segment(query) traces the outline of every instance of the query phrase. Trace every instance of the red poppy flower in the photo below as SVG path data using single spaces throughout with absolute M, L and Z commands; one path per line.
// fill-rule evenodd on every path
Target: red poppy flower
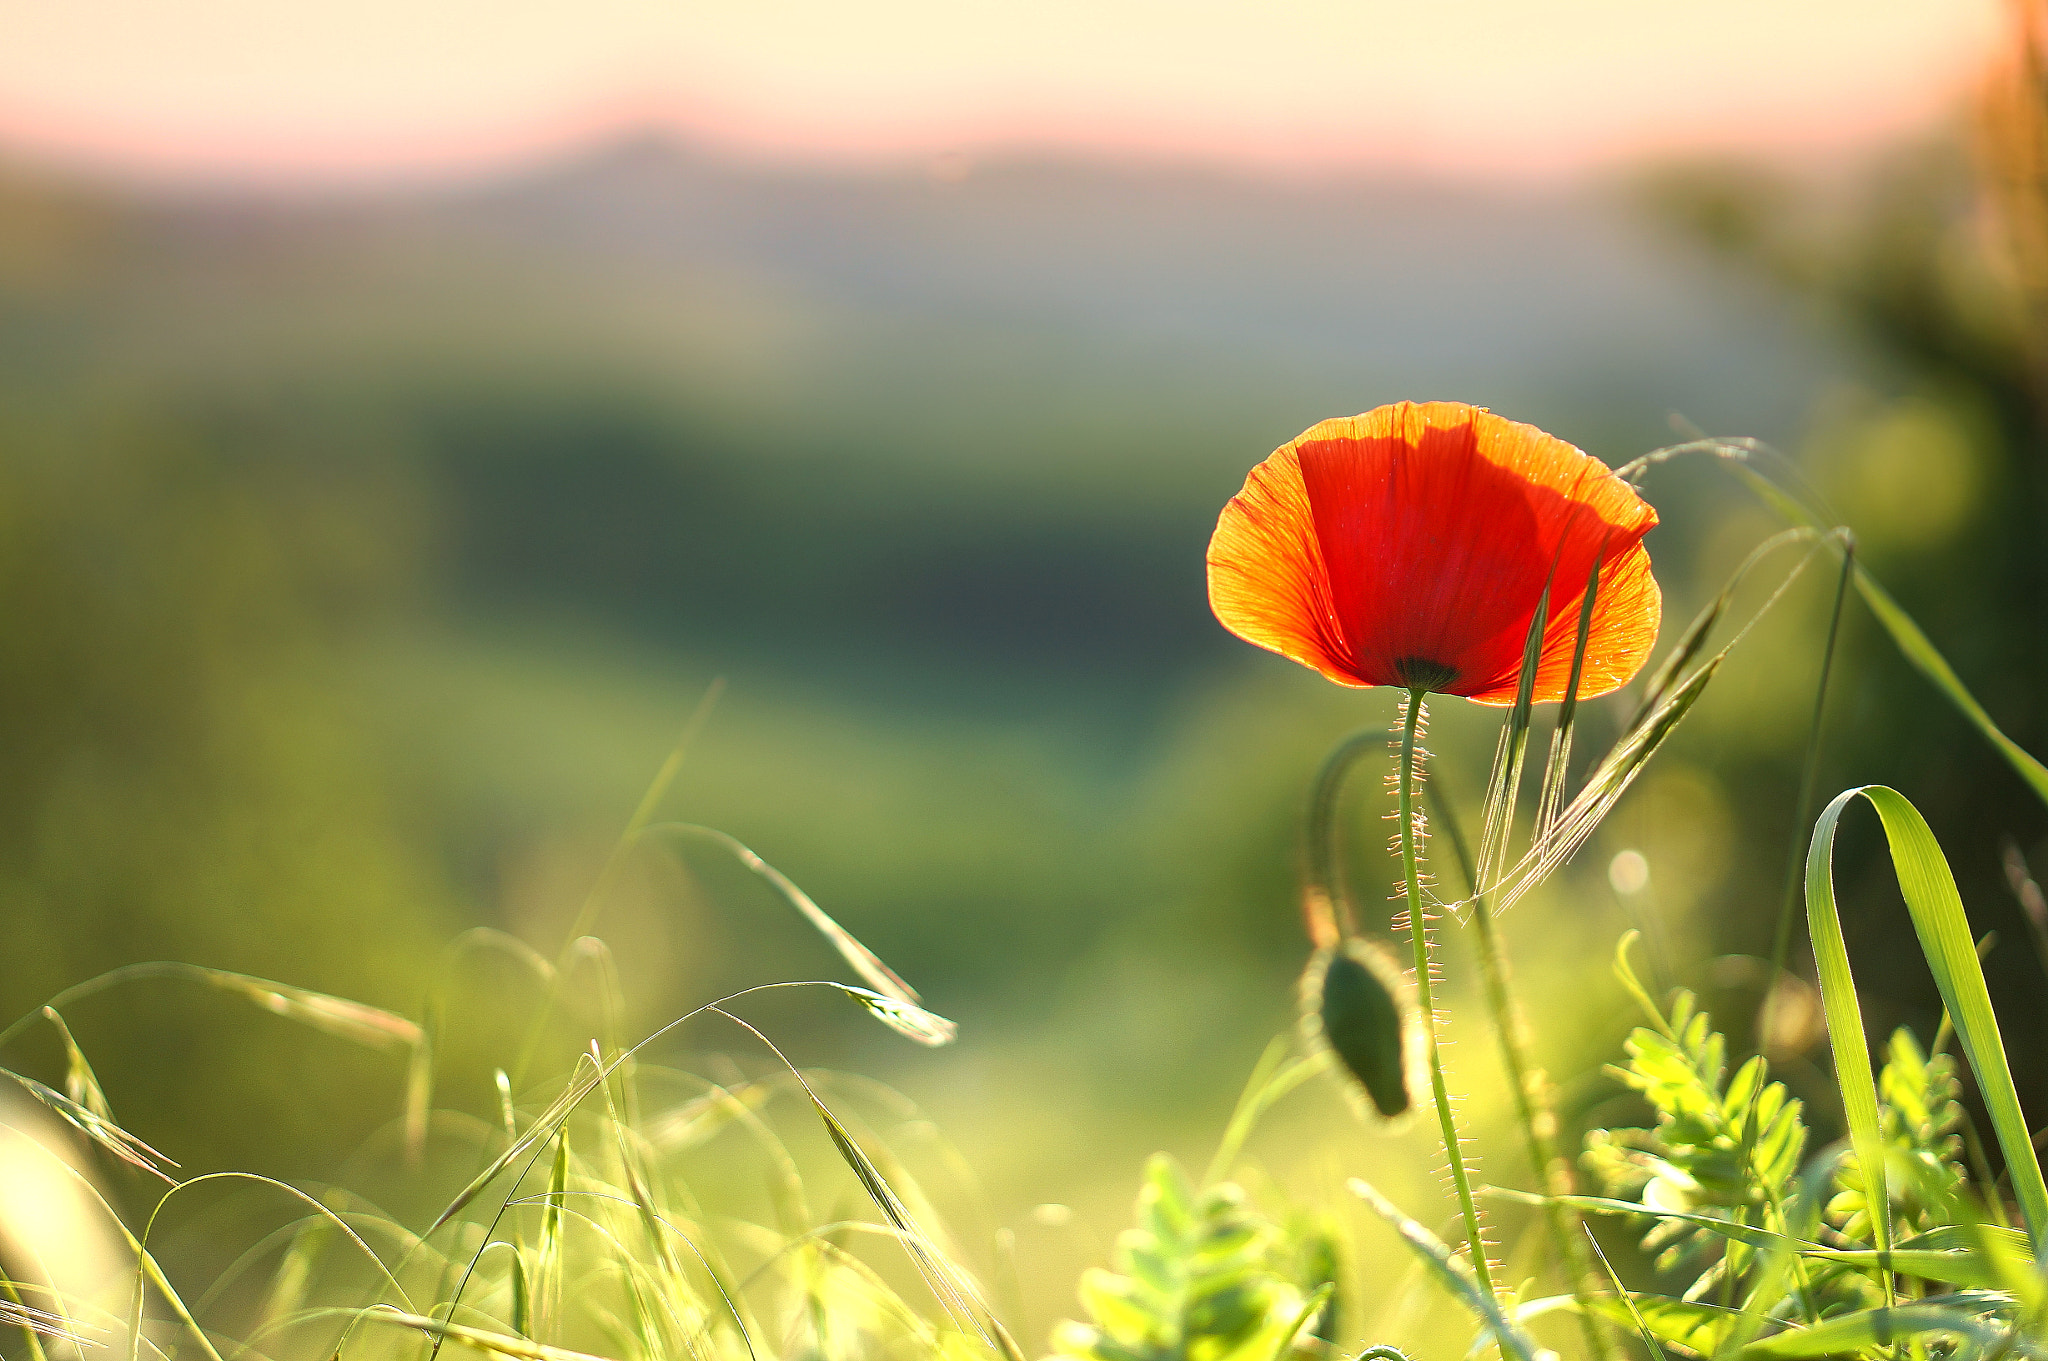
M 1661 619 L 1661 595 L 1640 539 L 1658 522 L 1654 511 L 1604 465 L 1573 446 L 1534 428 L 1461 403 L 1396 404 L 1314 426 L 1257 466 L 1221 514 L 1207 557 L 1210 601 L 1218 620 L 1239 636 L 1351 686 L 1389 685 L 1457 695 L 1495 706 L 1514 703 L 1529 624 L 1547 584 L 1552 592 L 1534 695 L 1539 703 L 1560 700 L 1567 683 L 1585 588 L 1597 556 L 1600 576 L 1578 695 L 1588 699 L 1626 685 L 1647 659 Z

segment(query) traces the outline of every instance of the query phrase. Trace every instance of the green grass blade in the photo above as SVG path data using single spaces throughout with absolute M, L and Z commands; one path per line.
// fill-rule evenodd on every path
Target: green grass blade
M 1540 839 L 1556 819 L 1568 772 L 1570 751 L 1584 661 L 1589 642 L 1591 624 L 1597 599 L 1602 557 L 1596 553 L 1585 587 L 1567 684 L 1553 728 L 1539 793 L 1536 818 L 1536 834 Z
M 570 1160 L 568 1136 L 565 1128 L 556 1135 L 556 1146 L 541 1216 L 535 1265 L 536 1334 L 544 1332 L 560 1317 L 565 1202 L 568 1188 Z
M 644 828 L 645 833 L 707 840 L 717 844 L 775 890 L 832 944 L 849 965 L 876 991 L 915 1008 L 921 1000 L 917 992 L 860 941 L 819 907 L 802 889 L 738 840 L 717 829 L 693 824 L 667 823 Z
M 1986 1288 L 2003 1288 L 2005 1281 L 1998 1263 L 1960 1236 L 1938 1239 L 1928 1234 L 1884 1252 L 1836 1248 L 1721 1217 L 1690 1212 L 1654 1210 L 1639 1203 L 1591 1196 L 1545 1198 L 1490 1187 L 1492 1196 L 1536 1205 L 1550 1198 L 1586 1213 L 1649 1218 L 1692 1224 L 1762 1252 L 1791 1252 L 1803 1258 L 1849 1266 L 1874 1275 L 1884 1269 L 1930 1281 Z
M 1855 569 L 1856 588 L 1902 656 L 1931 683 L 2000 754 L 2043 801 L 2048 804 L 2048 767 L 2002 732 L 1917 623 L 1859 561 Z M 1739 461 L 1730 464 L 1737 476 L 1788 521 L 1818 526 L 1810 510 L 1771 480 Z
M 1665 1354 L 1656 1334 L 1652 1330 L 1633 1296 L 1627 1291 L 1590 1229 L 1586 1227 L 1585 1236 L 1615 1292 L 1615 1297 L 1626 1306 L 1628 1317 L 1656 1361 L 1666 1361 Z
M 475 1350 L 525 1361 L 607 1361 L 592 1354 L 539 1343 L 529 1339 L 453 1323 L 445 1320 L 383 1308 L 360 1311 L 364 1320 L 413 1329 L 441 1340 L 453 1341 Z
M 1859 1354 L 1868 1348 L 1890 1347 L 1907 1339 L 1941 1335 L 1964 1336 L 1980 1343 L 1991 1343 L 2004 1331 L 1982 1308 L 1963 1304 L 1928 1302 L 1863 1311 L 1835 1317 L 1813 1326 L 1788 1331 L 1750 1343 L 1737 1354 L 1742 1361 L 1789 1361 L 1793 1358 L 1825 1358 Z
M 1885 786 L 1869 786 L 1838 798 L 1837 805 L 1858 792 L 1878 810 L 1890 848 L 1894 869 L 1924 953 L 1976 1079 L 2007 1162 L 2008 1173 L 2034 1243 L 2039 1246 L 2048 1232 L 2048 1188 L 2017 1096 L 1995 1012 L 1990 1001 L 1970 926 L 1950 868 L 1928 824 L 1905 797 Z
M 1532 717 L 1533 695 L 1548 617 L 1550 594 L 1547 585 L 1533 614 L 1527 634 L 1516 699 L 1503 726 L 1490 778 L 1482 819 L 1478 882 L 1491 883 L 1505 864 L 1512 833 Z
M 1226 1179 L 1257 1122 L 1273 1105 L 1330 1065 L 1326 1056 L 1289 1060 L 1289 1036 L 1277 1036 L 1262 1054 L 1242 1092 L 1202 1183 L 1206 1187 Z
M 1891 1248 L 1885 1154 L 1869 1048 L 1833 892 L 1832 864 L 1835 830 L 1844 809 L 1858 791 L 1851 790 L 1831 801 L 1816 824 L 1807 859 L 1806 882 L 1807 916 L 1837 1080 L 1842 1096 L 1845 1118 L 1866 1185 L 1874 1244 L 1881 1253 Z
M 1857 589 L 1904 658 L 1925 676 L 1974 727 L 1981 733 L 2043 801 L 2048 803 L 2048 767 L 2003 733 L 1912 618 L 1859 563 L 1856 573 Z
M 1537 1361 L 1540 1352 L 1532 1340 L 1507 1317 L 1490 1291 L 1483 1289 L 1470 1271 L 1458 1264 L 1446 1244 L 1362 1179 L 1352 1177 L 1347 1184 L 1349 1189 L 1396 1231 L 1436 1279 L 1476 1317 L 1500 1344 L 1503 1354 L 1517 1361 Z

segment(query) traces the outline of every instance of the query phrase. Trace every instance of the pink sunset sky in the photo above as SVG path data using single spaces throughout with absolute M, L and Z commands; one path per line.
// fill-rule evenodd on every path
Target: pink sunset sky
M 148 176 L 317 180 L 486 169 L 638 127 L 665 126 L 732 152 L 826 161 L 897 159 L 1012 146 L 1187 157 L 1287 168 L 1359 165 L 1421 167 L 1448 174 L 1554 176 L 1660 150 L 1724 150 L 1810 156 L 1845 153 L 1930 124 L 1957 105 L 2001 38 L 1999 0 L 1167 0 L 325 0 L 0 0 L 0 150 Z

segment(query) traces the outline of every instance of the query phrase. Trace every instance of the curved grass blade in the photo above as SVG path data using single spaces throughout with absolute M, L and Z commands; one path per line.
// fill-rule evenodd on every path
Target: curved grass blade
M 1702 1356 L 1714 1356 L 1723 1338 L 1744 1318 L 1740 1311 L 1722 1306 L 1651 1294 L 1634 1294 L 1625 1299 L 1602 1295 L 1583 1301 L 1567 1294 L 1528 1301 L 1515 1312 L 1518 1322 L 1556 1312 L 1590 1314 L 1626 1327 L 1641 1327 L 1661 1343 L 1668 1342 Z
M 1904 1341 L 1943 1335 L 1964 1337 L 1985 1346 L 2005 1336 L 2003 1327 L 1986 1310 L 1998 1298 L 1989 1296 L 1976 1303 L 1927 1302 L 1874 1309 L 1838 1316 L 1808 1327 L 1797 1328 L 1749 1343 L 1736 1355 L 1743 1361 L 1789 1361 L 1793 1358 L 1825 1358 L 1856 1354 L 1870 1348 L 1888 1348 Z
M 1869 1047 L 1833 893 L 1832 866 L 1835 827 L 1854 790 L 1834 799 L 1817 822 L 1806 863 L 1806 902 L 1810 937 L 1845 1119 L 1867 1189 L 1873 1240 L 1880 1253 L 1892 1247 L 1884 1137 L 1881 1128 Z
M 1533 693 L 1549 611 L 1550 592 L 1547 584 L 1537 604 L 1527 634 L 1515 701 L 1501 730 L 1483 807 L 1478 882 L 1492 883 L 1505 865 L 1514 822 L 1532 718 Z
M 197 983 L 246 998 L 263 1009 L 328 1033 L 380 1049 L 402 1051 L 418 1043 L 421 1028 L 406 1018 L 380 1008 L 323 993 L 244 974 L 172 961 L 152 961 L 120 967 L 59 992 L 44 1006 L 18 1019 L 0 1034 L 2 1045 L 47 1013 L 124 983 L 148 979 L 172 979 Z
M 1584 592 L 1567 684 L 1553 728 L 1537 805 L 1536 835 L 1540 839 L 1555 820 L 1566 781 L 1581 678 L 1598 591 L 1602 554 L 1595 553 Z
M 922 1002 L 917 992 L 862 943 L 826 913 L 803 890 L 740 841 L 721 830 L 695 824 L 665 823 L 645 828 L 646 833 L 696 837 L 714 842 L 734 856 L 743 866 L 770 885 L 823 935 L 871 988 L 895 1000 L 916 1007 Z
M 957 1038 L 957 1023 L 915 1004 L 852 985 L 832 984 L 840 991 L 860 1003 L 868 1012 L 893 1030 L 927 1047 L 942 1047 Z
M 518 1361 L 609 1361 L 592 1354 L 535 1342 L 530 1339 L 467 1326 L 435 1318 L 383 1308 L 374 1308 L 360 1313 L 362 1319 L 413 1329 L 442 1340 L 453 1341 L 481 1351 L 514 1358 Z
M 117 1124 L 86 1106 L 36 1080 L 1 1068 L 0 1076 L 11 1079 L 62 1119 L 119 1160 L 157 1176 L 167 1182 L 176 1182 L 165 1170 L 178 1164 Z
M 1896 876 L 1923 951 L 1985 1101 L 2032 1241 L 2038 1249 L 2048 1231 L 2048 1190 L 2012 1078 L 1995 1011 L 1991 1005 L 1969 923 L 1951 872 L 1932 830 L 1907 798 L 1886 786 L 1871 785 L 1845 791 L 1828 806 L 1815 828 L 1808 864 L 1809 920 L 1832 926 L 1836 944 L 1840 944 L 1831 871 L 1835 829 L 1847 805 L 1860 795 L 1877 810 L 1885 831 Z M 1835 1004 L 1826 997 L 1827 972 L 1822 975 L 1832 1033 Z M 1837 964 L 1845 981 L 1848 974 L 1845 954 Z M 1868 1176 L 1873 1164 L 1858 1146 Z
M 1836 1248 L 1721 1217 L 1689 1212 L 1657 1210 L 1635 1202 L 1585 1196 L 1546 1198 L 1489 1187 L 1491 1195 L 1536 1205 L 1550 1198 L 1587 1213 L 1635 1216 L 1693 1224 L 1760 1251 L 1783 1251 L 1814 1260 L 1836 1263 L 1875 1273 L 1884 1269 L 1926 1280 L 1991 1289 L 2002 1288 L 2006 1281 L 1998 1264 L 1967 1246 L 1925 1246 L 1926 1237 L 1895 1246 L 1886 1252 Z
M 1538 1361 L 1540 1352 L 1533 1340 L 1510 1320 L 1489 1291 L 1482 1289 L 1470 1272 L 1455 1261 L 1449 1247 L 1424 1226 L 1407 1215 L 1370 1184 L 1359 1178 L 1351 1178 L 1346 1186 L 1397 1232 L 1441 1285 L 1481 1321 L 1484 1328 L 1497 1340 L 1504 1354 L 1518 1361 Z

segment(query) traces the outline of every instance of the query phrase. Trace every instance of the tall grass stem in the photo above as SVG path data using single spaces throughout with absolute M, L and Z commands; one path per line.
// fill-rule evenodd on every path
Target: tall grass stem
M 1815 814 L 1814 803 L 1822 741 L 1825 706 L 1833 659 L 1836 652 L 1848 589 L 1855 574 L 1855 542 L 1845 532 L 1842 539 L 1843 559 L 1832 608 L 1828 633 L 1819 672 L 1781 897 L 1781 908 L 1774 936 L 1771 971 L 1767 979 L 1764 1024 L 1756 1041 L 1759 1052 L 1768 1048 L 1778 1025 L 1777 1006 L 1778 984 L 1787 969 L 1793 924 L 1804 876 L 1809 830 Z
M 1469 846 L 1439 776 L 1429 801 L 1445 830 L 1471 899 L 1479 942 L 1483 983 L 1489 1016 L 1509 1078 L 1517 1117 L 1534 1177 L 1546 1194 L 1544 1213 L 1554 1257 L 1579 1305 L 1580 1322 L 1591 1355 L 1601 1361 L 1618 1361 L 1621 1356 L 1592 1301 L 1600 1293 L 1601 1278 L 1577 1211 L 1562 1199 L 1577 1192 L 1570 1164 L 1562 1155 L 1556 1140 L 1557 1123 L 1546 1075 L 1530 1062 L 1528 1023 L 1512 994 L 1509 965 L 1485 895 L 1480 891 Z

